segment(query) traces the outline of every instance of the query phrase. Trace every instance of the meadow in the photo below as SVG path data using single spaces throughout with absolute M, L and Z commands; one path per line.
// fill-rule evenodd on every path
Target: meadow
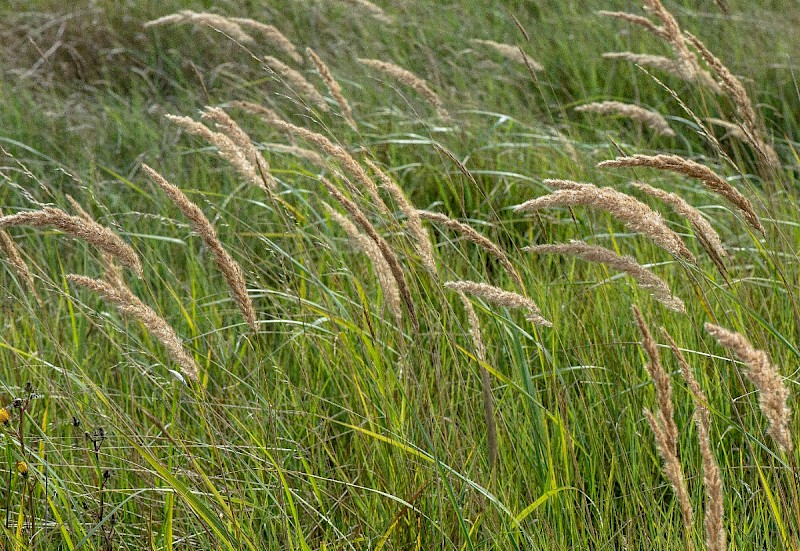
M 0 549 L 244 549 L 533 549 L 737 549 L 800 549 L 800 472 L 795 405 L 800 357 L 800 14 L 794 0 L 549 0 L 527 1 L 201 0 L 7 0 L 0 5 L 0 397 Z

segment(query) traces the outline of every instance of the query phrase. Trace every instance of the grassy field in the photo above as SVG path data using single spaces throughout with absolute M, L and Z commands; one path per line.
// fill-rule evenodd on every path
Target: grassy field
M 800 12 L 791 0 L 662 0 L 645 0 L 651 9 L 620 0 L 458 1 L 357 2 L 352 0 L 118 1 L 7 0 L 0 5 L 0 249 L 1 321 L 0 497 L 2 549 L 711 549 L 798 549 L 800 538 L 800 468 L 792 437 L 800 427 L 791 411 L 800 361 L 800 82 Z M 597 167 L 598 162 L 635 155 L 678 155 L 720 175 L 703 179 L 646 167 Z M 297 47 L 294 55 L 252 26 L 202 18 L 145 27 L 145 22 L 185 9 L 272 24 Z M 631 185 L 635 180 L 677 194 L 719 234 L 724 259 L 713 262 L 709 236 L 666 203 Z M 631 103 L 662 115 L 673 135 L 659 134 L 647 122 L 575 109 L 602 100 Z M 612 265 L 526 247 L 573 241 L 603 248 Z M 349 121 L 305 50 L 310 47 L 328 67 L 354 115 Z M 427 83 L 404 82 L 358 59 L 382 59 L 412 72 Z M 615 254 L 635 258 L 639 277 L 661 278 L 649 287 L 614 268 Z M 222 107 L 250 138 L 209 118 L 208 107 Z M 657 55 L 656 65 L 604 57 L 605 51 Z M 487 244 L 448 221 L 420 219 L 416 209 L 439 213 L 474 229 Z M 150 166 L 186 195 L 175 201 L 142 166 Z M 622 11 L 650 18 L 653 30 L 597 10 Z M 525 211 L 514 206 L 555 197 L 564 206 Z M 740 334 L 750 342 L 711 335 L 706 322 Z M 261 117 L 236 107 L 238 100 L 273 110 Z M 703 57 L 686 33 L 697 36 L 721 63 Z M 303 82 L 265 61 L 270 55 L 299 72 Z M 165 115 L 189 117 L 207 129 L 189 127 Z M 505 53 L 478 39 L 513 45 Z M 594 183 L 598 190 L 552 180 Z M 666 332 L 686 359 L 683 368 Z

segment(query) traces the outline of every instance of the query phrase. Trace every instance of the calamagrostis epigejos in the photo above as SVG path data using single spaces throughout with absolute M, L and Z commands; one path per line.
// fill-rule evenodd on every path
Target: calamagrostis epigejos
M 759 392 L 759 403 L 762 413 L 767 417 L 769 424 L 768 432 L 778 445 L 782 449 L 791 455 L 794 448 L 790 430 L 791 410 L 787 404 L 789 392 L 778 369 L 771 362 L 766 352 L 754 348 L 747 338 L 740 334 L 706 322 L 704 327 L 722 346 L 733 351 L 737 358 L 746 365 L 745 376 L 755 385 Z
M 194 23 L 205 24 L 224 33 L 238 42 L 245 44 L 255 42 L 252 37 L 242 30 L 241 26 L 229 18 L 214 13 L 196 12 L 189 10 L 183 10 L 145 23 L 144 27 L 158 26 L 167 24 Z
M 258 31 L 265 39 L 270 44 L 280 49 L 296 63 L 302 63 L 303 59 L 292 42 L 275 27 L 249 18 L 231 17 L 229 20 L 243 27 Z
M 357 125 L 352 113 L 352 109 L 344 95 L 340 85 L 334 78 L 329 68 L 317 54 L 310 48 L 306 48 L 306 54 L 315 66 L 323 81 L 326 85 L 331 95 L 340 107 L 343 118 L 353 130 L 358 130 Z
M 313 144 L 338 161 L 341 167 L 360 184 L 365 188 L 372 198 L 375 205 L 384 215 L 391 216 L 390 211 L 381 198 L 378 188 L 366 172 L 352 156 L 349 152 L 323 135 L 293 124 L 283 120 L 272 110 L 254 103 L 245 101 L 234 101 L 229 103 L 229 107 L 238 108 L 261 117 L 264 121 L 278 130 L 303 139 Z
M 324 98 L 314 86 L 299 72 L 285 64 L 276 58 L 271 56 L 265 56 L 263 59 L 268 68 L 278 75 L 287 86 L 296 93 L 309 99 L 322 111 L 328 111 L 329 107 Z
M 261 153 L 255 146 L 246 132 L 222 109 L 218 107 L 211 107 L 207 106 L 201 113 L 201 118 L 207 119 L 213 121 L 218 129 L 232 140 L 234 143 L 244 155 L 248 162 L 256 169 L 268 188 L 273 189 L 277 185 L 270 171 L 269 164 Z
M 201 123 L 189 117 L 183 116 L 178 116 L 167 114 L 165 117 L 190 133 L 201 137 L 211 144 L 215 146 L 220 157 L 227 161 L 237 172 L 249 182 L 260 187 L 271 194 L 275 181 L 269 173 L 262 175 L 254 165 L 247 159 L 247 155 L 230 137 L 223 133 L 213 131 Z
M 543 71 L 543 65 L 529 58 L 520 47 L 508 44 L 496 42 L 491 40 L 471 39 L 470 42 L 477 45 L 487 46 L 495 51 L 507 59 L 514 62 L 529 66 L 534 71 Z
M 443 284 L 447 288 L 484 299 L 491 303 L 511 309 L 520 309 L 527 310 L 526 319 L 537 325 L 552 327 L 552 323 L 543 317 L 539 308 L 531 299 L 516 293 L 504 290 L 488 284 L 464 280 L 457 281 L 448 281 Z
M 692 534 L 693 513 L 682 466 L 678 454 L 678 429 L 674 419 L 674 410 L 672 402 L 672 390 L 669 375 L 662 366 L 657 346 L 639 309 L 634 305 L 633 310 L 637 324 L 643 336 L 642 345 L 649 359 L 646 368 L 654 384 L 656 395 L 657 409 L 655 413 L 646 407 L 644 412 L 654 434 L 657 447 L 664 463 L 663 468 L 666 477 L 671 484 L 680 505 L 684 527 L 687 549 L 694 549 Z
M 660 215 L 645 204 L 631 196 L 608 187 L 600 188 L 591 184 L 581 184 L 560 180 L 543 180 L 545 185 L 551 184 L 555 187 L 566 187 L 566 189 L 559 189 L 550 194 L 527 201 L 513 208 L 517 211 L 532 211 L 552 207 L 585 205 L 606 211 L 630 229 L 649 238 L 660 247 L 672 254 L 694 262 L 694 257 L 675 232 L 668 228 Z
M 675 60 L 663 56 L 630 52 L 607 52 L 602 54 L 602 57 L 608 59 L 617 59 L 630 62 L 645 67 L 649 67 L 660 70 L 684 80 L 689 78 L 686 73 L 683 65 Z
M 343 1 L 360 9 L 377 21 L 386 24 L 391 24 L 395 21 L 381 8 L 368 0 L 343 0 Z
M 126 286 L 122 270 L 114 260 L 113 256 L 105 252 L 101 252 L 101 262 L 104 270 L 103 277 L 104 280 L 116 286 Z M 66 198 L 72 207 L 79 216 L 90 223 L 95 222 L 93 217 L 70 195 L 66 195 Z
M 481 379 L 485 421 L 487 429 L 487 437 L 488 457 L 490 470 L 494 472 L 498 456 L 498 448 L 496 424 L 494 410 L 490 373 L 483 365 L 479 365 Z M 466 312 L 469 325 L 469 330 L 474 344 L 476 356 L 479 364 L 486 362 L 486 349 L 482 337 L 479 320 L 471 302 L 463 292 L 459 291 L 459 295 Z
M 621 20 L 641 26 L 663 40 L 667 40 L 669 36 L 664 28 L 655 24 L 647 17 L 626 12 L 600 10 L 596 12 L 598 15 L 616 18 Z
M 640 182 L 633 182 L 633 187 L 668 204 L 675 212 L 689 220 L 693 230 L 700 244 L 723 275 L 727 272 L 723 260 L 728 257 L 718 234 L 700 211 L 695 208 L 678 195 Z
M 753 208 L 751 203 L 744 195 L 711 169 L 697 162 L 675 155 L 667 155 L 663 154 L 652 156 L 638 154 L 619 158 L 598 163 L 597 167 L 645 167 L 674 172 L 699 180 L 710 190 L 724 197 L 739 209 L 750 226 L 763 234 L 765 230 Z
M 178 188 L 170 183 L 156 171 L 143 163 L 142 168 L 145 172 L 168 196 L 191 222 L 192 227 L 212 253 L 215 263 L 224 276 L 232 296 L 245 320 L 254 332 L 258 332 L 255 310 L 252 302 L 247 293 L 246 283 L 243 270 L 239 264 L 227 251 L 219 240 L 215 229 L 199 207 L 194 203 Z
M 101 251 L 107 253 L 132 270 L 138 277 L 142 277 L 142 267 L 138 256 L 133 249 L 111 230 L 95 222 L 80 217 L 72 216 L 62 210 L 46 206 L 43 210 L 24 212 L 0 217 L 0 229 L 12 226 L 53 227 L 75 238 L 83 240 L 96 247 Z
M 324 157 L 315 151 L 291 145 L 275 143 L 266 143 L 262 145 L 263 149 L 273 152 L 284 153 L 306 160 L 318 167 L 325 168 L 327 164 Z
M 402 307 L 399 289 L 391 270 L 375 241 L 362 232 L 346 217 L 335 210 L 326 203 L 322 203 L 331 217 L 340 225 L 351 240 L 370 260 L 373 264 L 379 283 L 384 294 L 384 300 L 399 324 L 402 318 Z
M 422 224 L 420 216 L 417 210 L 407 197 L 404 191 L 399 184 L 371 160 L 365 159 L 364 161 L 377 176 L 382 186 L 392 197 L 406 217 L 407 226 L 415 247 L 422 260 L 423 264 L 430 273 L 435 275 L 437 273 L 434 257 L 434 253 L 429 234 Z
M 735 123 L 717 118 L 709 117 L 704 120 L 714 125 L 720 126 L 728 131 L 728 134 L 732 137 L 740 141 L 749 143 L 749 139 L 747 135 L 740 124 Z
M 620 115 L 642 123 L 653 130 L 657 134 L 670 137 L 675 136 L 675 133 L 670 127 L 665 118 L 660 114 L 656 112 L 636 105 L 615 101 L 604 101 L 591 103 L 576 107 L 574 111 L 613 115 Z
M 415 309 L 407 283 L 397 256 L 383 237 L 379 235 L 374 227 L 355 202 L 346 197 L 336 186 L 327 179 L 320 175 L 319 179 L 331 195 L 348 213 L 367 235 L 371 239 L 375 242 L 391 271 L 392 275 L 396 282 L 401 297 L 415 328 L 419 327 Z
M 423 97 L 427 101 L 434 106 L 440 118 L 445 120 L 449 120 L 449 115 L 438 95 L 432 90 L 426 81 L 410 71 L 395 64 L 381 60 L 358 58 L 359 62 L 371 68 L 379 71 L 410 87 Z
M 669 333 L 662 327 L 661 331 L 666 338 L 681 367 L 681 373 L 689 388 L 695 405 L 695 424 L 697 428 L 702 460 L 703 472 L 703 481 L 706 500 L 705 516 L 704 521 L 706 546 L 708 551 L 726 551 L 727 547 L 724 525 L 724 497 L 721 474 L 718 464 L 713 454 L 710 436 L 710 411 L 708 405 L 708 400 L 694 376 L 688 362 Z
M 190 352 L 185 349 L 182 342 L 172 327 L 152 309 L 145 304 L 126 287 L 118 287 L 108 282 L 74 274 L 67 274 L 67 280 L 97 293 L 106 301 L 114 304 L 122 314 L 136 319 L 142 323 L 152 335 L 162 343 L 172 358 L 180 367 L 184 375 L 194 381 L 198 380 L 198 368 Z
M 780 160 L 774 148 L 769 144 L 764 135 L 763 128 L 750 98 L 745 88 L 739 79 L 696 37 L 689 33 L 685 33 L 689 41 L 701 54 L 705 60 L 720 79 L 723 88 L 730 97 L 734 104 L 741 120 L 744 133 L 748 141 L 759 155 L 762 161 L 769 169 L 774 170 L 780 169 L 781 165 Z
M 496 244 L 470 226 L 440 213 L 432 212 L 419 209 L 418 213 L 421 218 L 441 224 L 447 228 L 457 232 L 464 236 L 467 240 L 477 245 L 484 250 L 495 256 L 521 289 L 524 288 L 524 284 L 519 273 L 503 250 Z
M 601 263 L 626 274 L 633 278 L 639 286 L 651 293 L 653 298 L 669 309 L 681 313 L 686 313 L 684 303 L 677 297 L 673 296 L 667 284 L 655 274 L 643 266 L 637 263 L 635 259 L 630 256 L 620 256 L 615 252 L 602 246 L 590 245 L 580 241 L 573 241 L 569 243 L 555 244 L 547 244 L 524 247 L 523 251 L 539 253 L 561 254 L 574 256 L 590 262 Z
M 0 249 L 6 257 L 11 266 L 24 283 L 27 288 L 36 296 L 36 291 L 32 274 L 29 268 L 23 259 L 16 245 L 10 235 L 5 230 L 0 230 Z

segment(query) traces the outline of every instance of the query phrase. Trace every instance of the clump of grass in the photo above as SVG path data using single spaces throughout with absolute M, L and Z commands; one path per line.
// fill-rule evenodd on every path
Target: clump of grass
M 190 352 L 184 348 L 182 341 L 172 327 L 150 307 L 145 304 L 125 286 L 118 286 L 108 282 L 75 274 L 68 274 L 66 277 L 68 281 L 97 293 L 105 300 L 115 305 L 123 315 L 129 316 L 141 322 L 153 336 L 159 340 L 186 377 L 194 381 L 199 381 L 199 369 Z
M 144 27 L 146 28 L 171 24 L 180 24 L 187 23 L 202 24 L 218 30 L 229 36 L 234 40 L 243 44 L 253 43 L 254 39 L 244 31 L 238 23 L 224 16 L 218 14 L 203 12 L 196 12 L 189 10 L 182 10 L 182 11 L 164 16 L 144 23 Z
M 426 81 L 412 72 L 396 64 L 376 59 L 359 58 L 358 61 L 366 66 L 381 72 L 407 86 L 414 90 L 436 109 L 438 116 L 444 120 L 449 120 L 450 116 L 443 104 L 437 93 L 433 91 Z
M 329 68 L 319 56 L 310 48 L 306 48 L 306 54 L 315 66 L 323 81 L 326 85 L 331 95 L 339 106 L 343 117 L 348 124 L 353 130 L 357 131 L 358 127 L 353 115 L 352 110 L 339 84 L 333 76 Z
M 321 110 L 327 112 L 329 107 L 325 99 L 315 87 L 298 71 L 290 67 L 276 58 L 271 56 L 265 56 L 263 59 L 267 67 L 281 78 L 288 87 L 296 93 L 309 99 Z
M 709 334 L 715 338 L 720 345 L 731 350 L 746 366 L 743 374 L 755 385 L 759 392 L 759 407 L 769 423 L 768 433 L 783 451 L 791 455 L 794 449 L 790 426 L 792 412 L 788 405 L 789 392 L 777 367 L 773 365 L 766 352 L 754 348 L 747 338 L 743 335 L 707 322 L 704 327 Z
M 587 112 L 608 115 L 618 115 L 626 117 L 639 122 L 651 129 L 657 134 L 663 136 L 674 137 L 675 133 L 670 127 L 665 118 L 660 114 L 656 112 L 636 105 L 615 101 L 604 101 L 602 102 L 595 102 L 576 107 L 574 111 L 583 112 Z
M 635 318 L 643 337 L 642 345 L 649 359 L 646 369 L 654 383 L 657 407 L 656 411 L 645 408 L 644 413 L 655 436 L 656 445 L 664 463 L 664 474 L 672 486 L 680 506 L 687 549 L 694 550 L 692 535 L 693 513 L 682 465 L 678 456 L 678 429 L 674 419 L 674 408 L 672 402 L 672 389 L 669 376 L 661 364 L 657 346 L 639 309 L 634 304 L 633 309 Z
M 597 167 L 645 167 L 674 172 L 699 180 L 710 190 L 722 196 L 736 206 L 743 215 L 750 226 L 763 234 L 765 230 L 751 203 L 744 195 L 711 169 L 697 162 L 675 155 L 668 155 L 662 154 L 653 156 L 637 154 L 631 156 L 621 157 L 599 163 Z
M 651 293 L 653 298 L 669 309 L 681 313 L 686 313 L 685 305 L 682 300 L 674 296 L 666 283 L 651 271 L 637 263 L 635 259 L 629 256 L 621 256 L 611 250 L 601 246 L 587 244 L 580 241 L 573 241 L 566 244 L 546 244 L 524 247 L 523 251 L 538 253 L 563 254 L 577 257 L 592 262 L 600 263 L 627 274 L 635 280 L 639 286 Z
M 276 47 L 284 52 L 293 61 L 298 64 L 302 63 L 303 59 L 296 47 L 288 38 L 275 27 L 249 18 L 233 17 L 227 19 L 239 26 L 258 31 L 263 38 L 271 45 Z
M 90 220 L 70 215 L 62 210 L 46 206 L 43 210 L 25 212 L 0 217 L 0 228 L 15 226 L 46 227 L 52 227 L 70 236 L 87 242 L 115 258 L 121 263 L 132 270 L 140 278 L 143 272 L 140 260 L 135 251 L 110 229 Z
M 529 298 L 522 295 L 487 284 L 478 282 L 463 280 L 456 281 L 448 281 L 444 283 L 445 287 L 465 294 L 472 295 L 482 298 L 491 303 L 511 309 L 521 309 L 527 311 L 526 319 L 536 325 L 540 325 L 550 327 L 554 326 L 551 322 L 542 317 L 541 311 L 534 301 Z
M 145 172 L 169 197 L 190 221 L 195 231 L 201 238 L 206 246 L 212 253 L 216 266 L 224 276 L 232 296 L 247 323 L 254 332 L 258 332 L 257 321 L 254 306 L 248 294 L 243 270 L 240 265 L 227 251 L 223 246 L 217 235 L 216 230 L 198 206 L 194 203 L 178 188 L 170 183 L 156 171 L 147 165 L 142 164 L 142 168 Z
M 514 207 L 516 211 L 529 212 L 546 208 L 583 205 L 606 211 L 630 229 L 649 238 L 660 247 L 669 253 L 694 262 L 694 257 L 676 233 L 667 227 L 662 217 L 645 204 L 631 196 L 608 187 L 600 188 L 592 184 L 584 184 L 562 180 L 545 180 L 543 183 L 552 187 L 563 187 L 553 193 L 527 201 Z
M 435 222 L 461 234 L 469 241 L 475 244 L 487 252 L 495 256 L 520 288 L 524 288 L 524 283 L 518 271 L 514 266 L 504 251 L 496 244 L 473 228 L 473 227 L 440 213 L 432 212 L 424 210 L 417 210 L 419 217 L 432 222 Z
M 490 48 L 508 60 L 525 65 L 533 71 L 541 71 L 545 68 L 541 64 L 529 58 L 520 47 L 509 44 L 501 43 L 490 40 L 476 39 L 471 39 L 470 43 Z
M 633 182 L 633 187 L 645 193 L 662 201 L 671 207 L 674 211 L 688 220 L 700 244 L 723 276 L 727 273 L 724 262 L 728 255 L 717 232 L 700 212 L 678 195 L 640 182 Z

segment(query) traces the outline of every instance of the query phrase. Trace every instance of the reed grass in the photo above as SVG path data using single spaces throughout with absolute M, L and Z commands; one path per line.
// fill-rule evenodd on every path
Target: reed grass
M 352 110 L 339 84 L 333 76 L 331 71 L 321 58 L 310 48 L 306 48 L 306 54 L 315 66 L 321 78 L 328 88 L 329 92 L 340 108 L 343 117 L 348 124 L 354 131 L 358 131 L 358 126 L 353 116 Z
M 526 319 L 534 324 L 549 327 L 554 326 L 551 322 L 542 317 L 541 311 L 534 301 L 529 298 L 522 295 L 487 284 L 478 282 L 463 280 L 456 281 L 448 281 L 444 283 L 445 287 L 458 292 L 479 297 L 491 303 L 511 309 L 521 309 L 527 311 L 526 315 Z
M 412 72 L 396 64 L 376 59 L 359 58 L 358 61 L 364 65 L 375 70 L 379 71 L 405 85 L 411 88 L 421 96 L 436 109 L 437 115 L 444 120 L 449 120 L 450 116 L 438 95 L 429 85 L 426 81 Z
M 574 111 L 593 113 L 607 115 L 617 115 L 626 117 L 639 122 L 652 130 L 658 135 L 674 137 L 676 133 L 670 127 L 667 121 L 661 114 L 639 106 L 616 101 L 605 101 L 601 102 L 595 102 L 576 107 Z

